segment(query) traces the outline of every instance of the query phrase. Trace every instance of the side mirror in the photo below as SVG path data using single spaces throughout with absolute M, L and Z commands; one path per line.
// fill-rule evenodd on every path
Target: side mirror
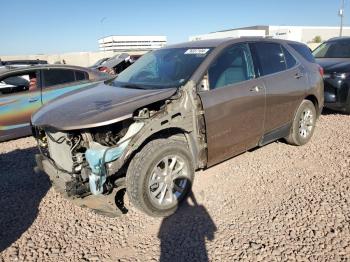
M 209 89 L 209 85 L 208 74 L 206 73 L 203 77 L 199 84 L 198 90 L 201 91 L 208 91 Z

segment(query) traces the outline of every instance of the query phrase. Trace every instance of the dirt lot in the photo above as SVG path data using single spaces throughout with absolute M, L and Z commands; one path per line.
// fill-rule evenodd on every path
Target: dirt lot
M 33 173 L 35 145 L 33 138 L 25 138 L 0 144 L 0 261 L 26 260 L 65 261 L 85 260 L 90 261 L 190 261 L 230 261 L 234 259 L 257 260 L 285 260 L 289 258 L 299 260 L 322 260 L 337 261 L 350 260 L 350 116 L 329 113 L 321 117 L 311 143 L 301 147 L 292 147 L 280 141 L 241 155 L 196 175 L 192 198 L 174 215 L 166 219 L 149 218 L 131 207 L 128 214 L 114 219 L 102 217 L 87 210 L 73 205 L 54 192 L 46 176 Z

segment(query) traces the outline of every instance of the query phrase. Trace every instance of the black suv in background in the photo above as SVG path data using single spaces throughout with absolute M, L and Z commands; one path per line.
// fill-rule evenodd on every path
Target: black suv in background
M 347 113 L 350 113 L 350 41 L 350 37 L 342 37 L 338 38 L 333 38 L 323 43 L 315 49 L 313 53 L 318 64 L 322 66 L 324 70 L 325 106 L 327 108 Z

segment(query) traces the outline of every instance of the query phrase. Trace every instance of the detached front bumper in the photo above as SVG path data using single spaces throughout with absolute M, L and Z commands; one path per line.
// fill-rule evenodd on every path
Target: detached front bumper
M 82 198 L 72 196 L 68 196 L 66 189 L 66 183 L 72 181 L 71 175 L 60 171 L 55 168 L 55 167 L 47 158 L 40 154 L 36 154 L 35 157 L 37 165 L 35 169 L 37 173 L 38 172 L 42 172 L 46 173 L 49 177 L 55 190 L 58 192 L 66 199 L 81 207 L 86 207 L 91 209 L 95 212 L 104 216 L 113 217 L 119 216 L 123 213 L 117 208 L 115 200 L 116 193 L 115 189 L 111 194 L 105 195 L 89 195 Z

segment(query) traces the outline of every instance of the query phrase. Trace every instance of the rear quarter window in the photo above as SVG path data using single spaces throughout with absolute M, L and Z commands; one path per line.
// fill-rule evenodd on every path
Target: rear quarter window
M 286 63 L 288 69 L 294 67 L 297 63 L 297 61 L 295 59 L 283 45 L 282 47 L 282 51 L 283 49 L 284 56 Z
M 300 44 L 288 44 L 296 51 L 308 61 L 312 63 L 315 63 L 315 59 L 310 49 L 306 45 Z

